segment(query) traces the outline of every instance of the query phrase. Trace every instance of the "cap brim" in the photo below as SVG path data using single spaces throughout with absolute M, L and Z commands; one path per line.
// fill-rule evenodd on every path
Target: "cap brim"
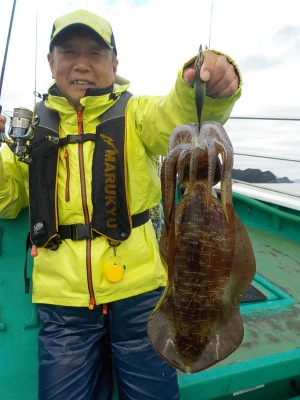
M 55 43 L 63 37 L 63 35 L 66 35 L 68 31 L 69 31 L 76 28 L 76 27 L 80 28 L 84 28 L 85 30 L 90 32 L 94 34 L 97 38 L 100 41 L 110 49 L 114 51 L 113 47 L 108 43 L 105 40 L 100 34 L 88 25 L 81 23 L 75 23 L 70 25 L 69 25 L 58 32 L 51 40 L 49 46 L 50 52 L 55 44 Z

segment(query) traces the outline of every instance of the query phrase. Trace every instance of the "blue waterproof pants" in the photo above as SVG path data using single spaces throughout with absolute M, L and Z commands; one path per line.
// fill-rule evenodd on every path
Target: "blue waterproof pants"
M 108 314 L 103 314 L 103 306 L 97 306 L 92 311 L 86 308 L 47 305 L 39 304 L 38 309 L 42 324 L 39 336 L 39 400 L 110 400 L 112 396 L 112 364 L 117 382 L 119 400 L 179 400 L 179 390 L 176 370 L 169 366 L 163 359 L 158 356 L 149 341 L 146 328 L 148 318 L 162 294 L 162 289 L 160 289 L 108 304 Z

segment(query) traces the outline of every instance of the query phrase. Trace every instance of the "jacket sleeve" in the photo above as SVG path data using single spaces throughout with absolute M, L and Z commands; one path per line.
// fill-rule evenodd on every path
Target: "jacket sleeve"
M 27 171 L 28 167 L 24 163 L 24 166 L 19 162 L 9 148 L 6 145 L 0 152 L 0 218 L 7 219 L 11 219 L 16 217 L 22 209 L 28 206 L 27 186 L 28 188 Z
M 182 67 L 177 76 L 175 84 L 168 95 L 163 97 L 159 96 L 155 97 L 145 96 L 138 97 L 132 104 L 134 114 L 137 125 L 137 130 L 146 149 L 153 155 L 165 155 L 167 148 L 170 135 L 173 129 L 179 125 L 198 121 L 194 97 L 194 93 L 193 88 L 187 85 L 182 76 L 184 67 L 193 61 L 192 59 Z M 228 119 L 235 103 L 241 96 L 242 81 L 240 73 L 237 66 L 231 58 L 226 56 L 229 62 L 234 65 L 236 71 L 239 77 L 239 86 L 236 92 L 232 96 L 224 98 L 213 98 L 206 96 L 202 113 L 202 122 L 211 120 L 216 121 L 223 125 Z M 218 55 L 222 53 L 215 51 Z

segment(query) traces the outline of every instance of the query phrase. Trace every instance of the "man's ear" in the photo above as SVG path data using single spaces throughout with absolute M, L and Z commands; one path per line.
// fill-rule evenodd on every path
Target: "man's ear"
M 55 78 L 54 73 L 54 58 L 52 53 L 48 53 L 47 56 L 48 61 L 52 75 L 53 80 Z
M 115 79 L 117 71 L 118 63 L 118 59 L 115 57 L 114 57 L 112 62 L 113 64 L 113 73 Z

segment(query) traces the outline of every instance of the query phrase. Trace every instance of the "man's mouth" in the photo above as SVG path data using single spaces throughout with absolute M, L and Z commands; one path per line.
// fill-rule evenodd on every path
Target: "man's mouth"
M 73 80 L 72 82 L 73 84 L 86 86 L 87 85 L 93 85 L 93 83 L 89 81 L 85 80 Z

